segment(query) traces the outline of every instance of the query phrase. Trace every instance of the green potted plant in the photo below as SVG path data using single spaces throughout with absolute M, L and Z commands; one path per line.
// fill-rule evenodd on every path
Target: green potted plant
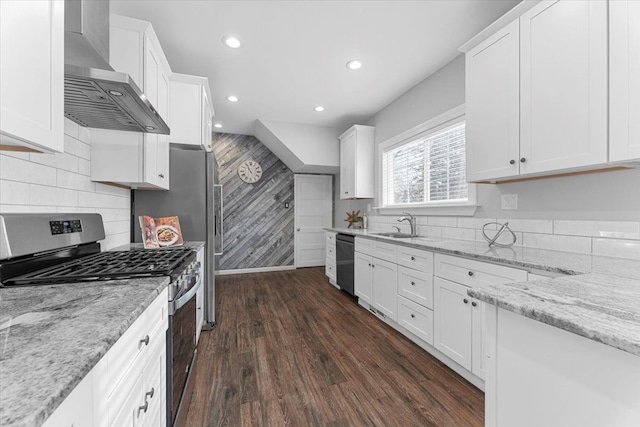
M 360 217 L 360 211 L 358 210 L 359 211 L 346 212 L 347 218 L 345 221 L 348 222 L 348 228 L 351 229 L 351 228 L 356 229 L 362 229 L 363 227 L 363 219 L 361 215 Z

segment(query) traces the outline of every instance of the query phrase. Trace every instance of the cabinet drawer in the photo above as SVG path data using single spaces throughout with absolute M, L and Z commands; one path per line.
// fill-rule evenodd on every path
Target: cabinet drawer
M 335 245 L 336 237 L 336 233 L 327 231 L 326 234 L 326 240 L 327 246 L 331 245 Z
M 408 299 L 425 307 L 433 309 L 433 277 L 431 274 L 418 271 L 402 266 L 398 266 L 398 293 Z
M 396 263 L 397 261 L 397 246 L 398 245 L 375 241 L 373 247 L 373 251 L 372 256 L 381 259 L 391 262 Z
M 431 345 L 433 345 L 433 311 L 411 301 L 399 295 L 398 300 L 398 323 L 415 335 Z
M 373 240 L 356 237 L 355 240 L 355 251 L 358 252 L 369 255 L 373 255 L 373 248 L 374 242 Z
M 435 275 L 470 287 L 479 287 L 512 282 L 527 281 L 527 271 L 515 269 L 473 260 L 445 255 L 439 254 L 435 254 Z
M 428 273 L 433 273 L 433 262 L 434 254 L 431 252 L 413 248 L 398 246 L 398 264 L 417 270 Z
M 151 304 L 129 328 L 113 346 L 107 353 L 108 379 L 110 383 L 106 391 L 110 393 L 135 360 L 146 351 L 147 347 L 160 337 L 165 334 L 168 322 L 168 291 L 165 289 Z M 149 344 L 145 343 L 147 335 L 149 338 Z
M 335 281 L 336 281 L 336 267 L 334 263 L 331 263 L 327 262 L 325 266 L 325 274 L 331 279 Z
M 336 254 L 336 249 L 335 244 L 331 244 L 327 243 L 326 248 L 326 258 L 335 260 Z

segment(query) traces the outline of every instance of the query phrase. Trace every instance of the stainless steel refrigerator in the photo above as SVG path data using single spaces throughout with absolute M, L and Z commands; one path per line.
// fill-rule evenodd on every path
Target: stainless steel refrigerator
M 184 148 L 180 145 L 170 147 L 170 191 L 152 191 L 132 190 L 132 241 L 142 242 L 138 216 L 147 215 L 154 217 L 178 216 L 184 241 L 206 241 L 205 254 L 205 287 L 204 291 L 205 301 L 205 320 L 204 329 L 210 329 L 215 323 L 215 284 L 216 256 L 222 254 L 223 240 L 222 217 L 223 213 L 222 198 L 222 186 L 218 184 L 214 153 Z

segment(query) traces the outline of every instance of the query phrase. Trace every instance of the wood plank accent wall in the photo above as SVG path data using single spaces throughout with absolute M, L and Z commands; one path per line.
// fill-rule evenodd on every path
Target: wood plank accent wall
M 254 136 L 220 133 L 213 133 L 213 150 L 217 161 L 219 183 L 223 184 L 224 222 L 224 253 L 220 258 L 219 270 L 225 270 L 294 265 L 294 174 L 286 165 Z M 238 165 L 247 160 L 255 160 L 261 165 L 263 172 L 262 178 L 256 183 L 248 184 L 241 180 L 237 173 Z M 285 208 L 285 203 L 289 203 L 289 209 Z

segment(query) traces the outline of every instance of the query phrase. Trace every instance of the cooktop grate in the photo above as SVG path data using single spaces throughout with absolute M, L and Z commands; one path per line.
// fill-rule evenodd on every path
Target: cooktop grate
M 4 285 L 20 285 L 44 283 L 65 283 L 82 281 L 124 279 L 136 277 L 169 276 L 173 270 L 188 258 L 190 254 L 194 254 L 193 250 L 186 248 L 174 248 L 170 249 L 150 250 L 115 251 L 102 252 L 24 274 L 12 278 Z

